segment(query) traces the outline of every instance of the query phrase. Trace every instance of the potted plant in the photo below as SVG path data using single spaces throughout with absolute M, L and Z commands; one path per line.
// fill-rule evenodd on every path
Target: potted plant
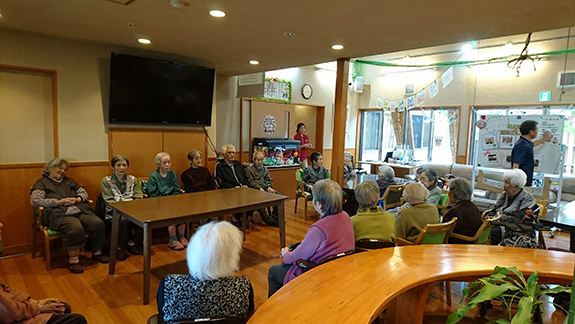
M 486 301 L 497 299 L 501 301 L 507 311 L 507 317 L 490 323 L 497 323 L 501 324 L 506 323 L 516 324 L 533 323 L 535 313 L 540 312 L 540 304 L 549 302 L 540 300 L 541 295 L 548 294 L 553 294 L 565 291 L 570 292 L 571 287 L 558 286 L 551 289 L 541 289 L 538 283 L 538 271 L 536 271 L 526 280 L 522 273 L 515 267 L 501 267 L 497 266 L 489 277 L 481 278 L 471 284 L 463 290 L 463 295 L 461 304 L 466 297 L 470 297 L 469 302 L 447 318 L 446 324 L 458 323 L 468 311 Z M 512 317 L 511 308 L 512 302 L 518 302 L 517 312 Z

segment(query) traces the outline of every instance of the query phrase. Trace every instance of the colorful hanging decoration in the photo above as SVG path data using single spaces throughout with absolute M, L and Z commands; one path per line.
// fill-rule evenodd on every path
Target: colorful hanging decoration
M 264 119 L 262 126 L 263 129 L 266 134 L 271 134 L 275 133 L 276 123 L 275 117 L 270 115 L 267 115 Z

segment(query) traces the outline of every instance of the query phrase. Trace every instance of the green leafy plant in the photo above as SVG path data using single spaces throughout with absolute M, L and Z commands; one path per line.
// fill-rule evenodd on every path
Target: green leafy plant
M 485 301 L 496 299 L 500 300 L 507 310 L 508 318 L 503 318 L 489 323 L 497 323 L 501 324 L 505 323 L 518 324 L 530 323 L 533 313 L 540 310 L 540 305 L 549 302 L 540 300 L 541 295 L 558 293 L 564 291 L 571 292 L 571 287 L 558 286 L 551 289 L 541 289 L 538 283 L 538 271 L 536 271 L 526 280 L 522 273 L 515 267 L 501 267 L 497 266 L 489 277 L 481 278 L 471 284 L 463 290 L 463 296 L 460 305 L 466 297 L 470 297 L 469 302 L 447 318 L 446 324 L 458 323 L 469 310 L 476 307 Z M 514 301 L 518 301 L 518 308 L 516 314 L 512 317 L 511 306 Z

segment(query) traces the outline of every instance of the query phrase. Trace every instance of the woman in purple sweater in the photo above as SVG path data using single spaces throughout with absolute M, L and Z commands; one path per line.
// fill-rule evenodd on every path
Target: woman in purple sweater
M 313 188 L 313 204 L 315 209 L 320 215 L 320 220 L 310 226 L 303 240 L 299 246 L 292 251 L 287 247 L 282 248 L 281 253 L 284 263 L 270 267 L 268 274 L 268 281 L 269 287 L 268 296 L 272 295 L 284 285 L 302 273 L 302 270 L 294 263 L 299 259 L 307 260 L 316 263 L 329 256 L 354 250 L 355 246 L 353 225 L 348 214 L 342 211 L 342 190 L 338 183 L 328 179 L 317 181 Z

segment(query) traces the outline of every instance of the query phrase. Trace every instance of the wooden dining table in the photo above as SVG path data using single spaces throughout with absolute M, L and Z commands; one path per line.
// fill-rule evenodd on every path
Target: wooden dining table
M 245 227 L 246 223 L 245 212 L 267 207 L 278 206 L 279 237 L 280 248 L 285 246 L 285 227 L 284 200 L 289 197 L 258 190 L 243 187 L 228 189 L 207 191 L 169 196 L 143 199 L 115 203 L 111 205 L 114 209 L 112 228 L 109 274 L 113 275 L 115 271 L 119 233 L 120 217 L 124 217 L 131 222 L 144 229 L 144 246 L 143 301 L 144 305 L 149 304 L 150 296 L 151 250 L 152 232 L 154 228 L 166 227 L 170 225 L 194 221 L 236 213 L 243 213 L 242 230 L 245 235 Z
M 544 250 L 495 246 L 443 244 L 445 245 L 428 245 L 406 246 L 376 250 L 349 255 L 319 266 L 306 272 L 280 289 L 259 308 L 247 324 L 290 323 L 349 323 L 368 324 L 374 321 L 386 308 L 385 323 L 422 323 L 425 306 L 430 292 L 437 281 L 461 281 L 470 282 L 490 274 L 496 266 L 517 267 L 526 277 L 539 269 L 539 283 L 570 285 L 573 277 L 575 260 L 575 254 Z

